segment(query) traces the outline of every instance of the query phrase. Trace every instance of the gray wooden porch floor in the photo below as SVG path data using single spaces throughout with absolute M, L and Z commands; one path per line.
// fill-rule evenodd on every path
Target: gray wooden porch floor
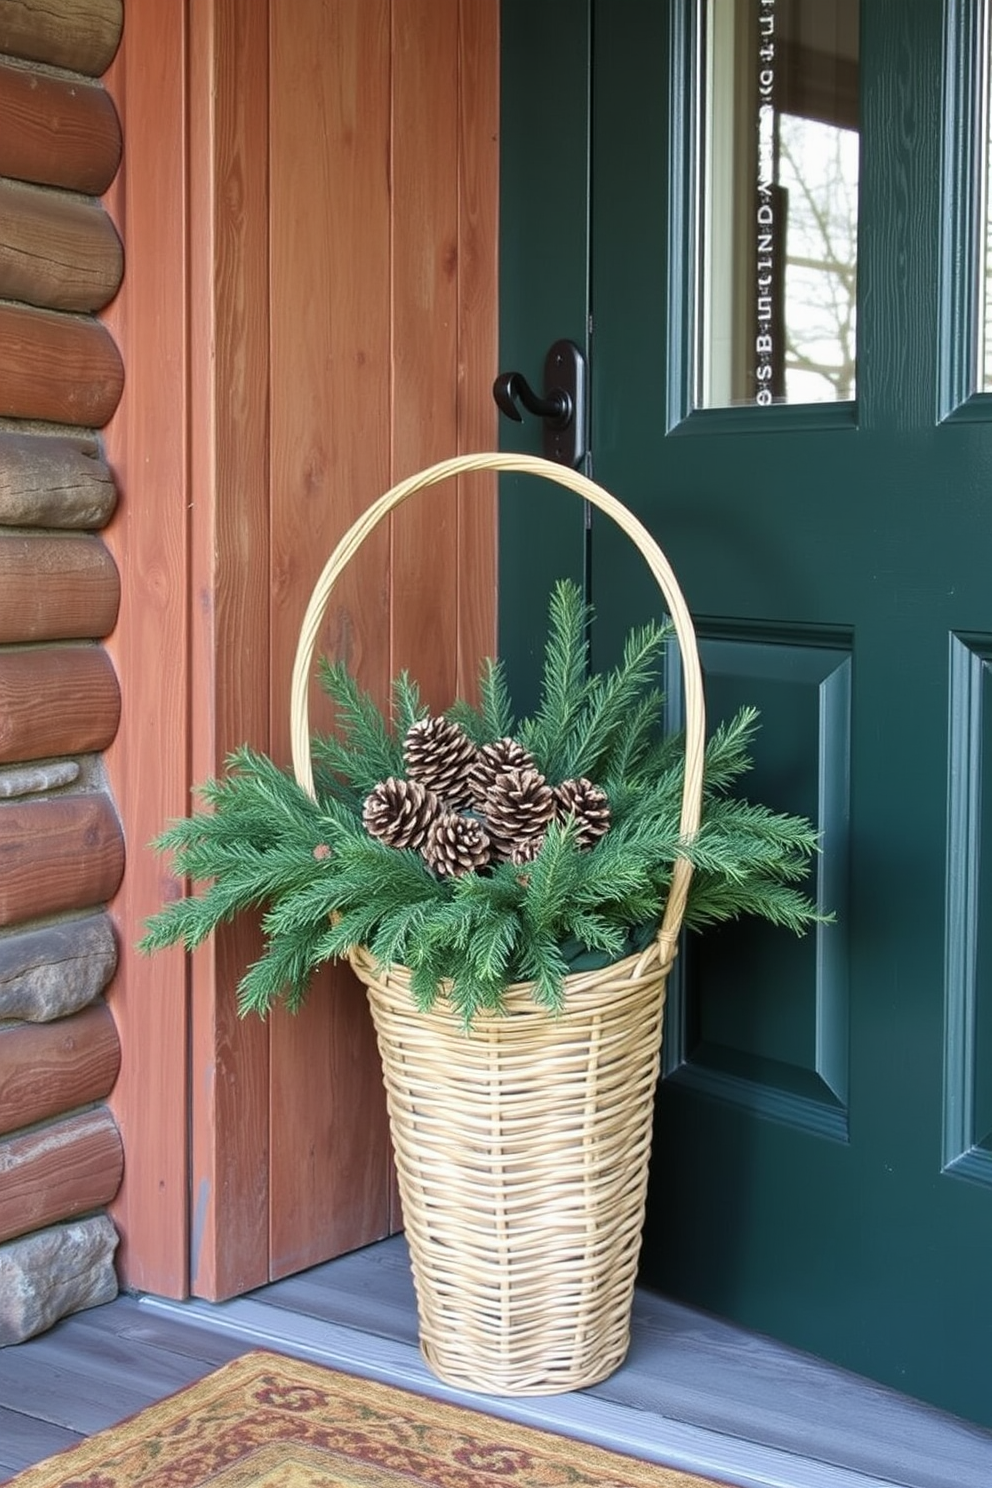
M 404 1241 L 400 1236 L 225 1304 L 177 1303 L 131 1295 L 63 1321 L 43 1336 L 0 1352 L 0 1480 L 182 1387 L 250 1348 L 265 1347 L 633 1453 L 638 1457 L 690 1468 L 734 1484 L 781 1488 L 992 1488 L 992 1435 L 777 1345 L 650 1294 L 637 1293 L 631 1355 L 614 1377 L 585 1392 L 532 1399 L 492 1399 L 455 1391 L 432 1379 L 417 1351 L 415 1306 Z

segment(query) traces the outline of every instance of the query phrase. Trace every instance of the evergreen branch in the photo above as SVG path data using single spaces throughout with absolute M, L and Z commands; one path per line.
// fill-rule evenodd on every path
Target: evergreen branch
M 608 789 L 607 781 L 622 782 L 635 777 L 639 772 L 639 766 L 650 748 L 656 743 L 656 738 L 664 712 L 665 694 L 658 689 L 652 688 L 632 706 L 622 730 L 617 733 L 597 766 L 597 778 Z
M 445 716 L 451 721 L 456 722 L 477 746 L 492 743 L 501 738 L 512 735 L 515 725 L 503 664 L 490 658 L 483 661 L 479 678 L 479 707 L 474 707 L 460 698 L 446 710 Z
M 752 707 L 743 707 L 730 722 L 721 723 L 715 730 L 706 745 L 705 760 L 705 777 L 707 790 L 711 793 L 728 790 L 745 773 L 752 768 L 750 746 L 759 724 L 758 710 Z
M 528 935 L 554 935 L 567 917 L 580 874 L 579 860 L 582 855 L 576 841 L 577 830 L 574 818 L 564 824 L 552 823 L 547 832 L 542 848 L 527 870 L 527 892 L 521 908 L 522 916 Z
M 289 1012 L 297 1012 L 305 1000 L 312 977 L 322 960 L 318 932 L 312 927 L 269 942 L 262 957 L 249 968 L 238 987 L 238 1010 L 241 1017 L 253 1013 L 264 1018 L 278 1001 L 284 1001 Z
M 609 772 L 610 756 L 616 741 L 622 743 L 633 719 L 640 724 L 635 712 L 638 701 L 657 675 L 670 632 L 670 627 L 650 624 L 630 634 L 626 642 L 621 663 L 606 676 L 594 679 L 587 689 L 586 701 L 581 714 L 576 720 L 565 752 L 564 777 L 593 776 Z
M 449 721 L 457 724 L 474 744 L 479 745 L 488 741 L 485 724 L 480 710 L 464 700 L 458 699 L 446 710 L 444 715 Z
M 393 710 L 397 737 L 400 741 L 404 740 L 410 728 L 427 715 L 428 710 L 421 700 L 418 685 L 404 669 L 394 681 L 392 688 Z
M 564 1004 L 564 980 L 568 973 L 568 967 L 559 944 L 552 934 L 531 933 L 521 948 L 519 964 L 519 979 L 533 982 L 533 997 L 535 1002 L 555 1013 L 561 1012 Z
M 192 951 L 221 924 L 230 922 L 240 913 L 260 906 L 275 894 L 285 891 L 288 884 L 305 885 L 312 875 L 314 864 L 312 852 L 297 843 L 287 844 L 283 851 L 275 853 L 260 851 L 252 844 L 244 842 L 239 849 L 229 845 L 221 849 L 211 845 L 206 865 L 200 862 L 192 846 L 182 853 L 183 868 L 195 879 L 213 878 L 213 883 L 204 893 L 173 902 L 148 919 L 139 949 L 149 953 L 180 941 Z
M 380 781 L 391 775 L 401 775 L 403 768 L 402 744 L 390 731 L 371 695 L 361 689 L 349 673 L 343 661 L 331 662 L 323 658 L 319 670 L 320 683 L 334 705 L 337 722 L 343 734 L 343 744 L 336 749 L 331 739 L 321 739 L 321 761 L 366 795 Z
M 627 938 L 627 926 L 610 919 L 607 915 L 580 911 L 570 913 L 568 925 L 569 936 L 586 949 L 601 951 L 613 959 L 620 959 L 624 952 Z
M 491 661 L 481 671 L 478 708 L 458 700 L 448 711 L 477 745 L 515 736 L 552 783 L 585 775 L 605 792 L 610 808 L 610 829 L 591 847 L 581 847 L 577 817 L 548 826 L 538 855 L 523 867 L 505 863 L 447 878 L 434 874 L 417 851 L 389 846 L 366 831 L 362 817 L 364 798 L 379 781 L 404 774 L 402 738 L 425 713 L 417 686 L 405 672 L 394 681 L 391 696 L 394 730 L 340 663 L 324 666 L 321 679 L 335 706 L 339 732 L 312 740 L 319 797 L 312 801 L 288 772 L 246 747 L 231 754 L 223 778 L 207 781 L 199 793 L 204 808 L 167 828 L 154 845 L 173 855 L 175 872 L 203 890 L 166 906 L 148 922 L 141 949 L 198 945 L 218 926 L 245 911 L 261 912 L 266 952 L 246 973 L 239 989 L 239 1009 L 265 1014 L 278 999 L 300 1007 L 316 968 L 364 944 L 378 963 L 407 965 L 417 1006 L 430 1008 L 442 986 L 464 1022 L 500 1008 L 504 989 L 513 981 L 530 982 L 537 1003 L 559 1010 L 570 956 L 591 954 L 610 960 L 626 955 L 662 914 L 675 860 L 684 855 L 695 867 L 685 922 L 694 929 L 748 913 L 799 932 L 823 920 L 805 890 L 819 838 L 809 821 L 742 800 L 731 791 L 749 765 L 757 712 L 747 707 L 716 730 L 706 745 L 702 823 L 692 842 L 683 842 L 680 827 L 684 740 L 661 729 L 664 699 L 656 681 L 668 632 L 652 624 L 630 633 L 619 666 L 603 677 L 589 678 L 586 630 L 591 613 L 575 584 L 561 583 L 552 595 L 541 699 L 535 716 L 515 726 L 503 668 Z
M 480 709 L 483 726 L 483 738 L 478 743 L 493 742 L 503 737 L 512 736 L 516 725 L 504 666 L 502 661 L 490 659 L 484 660 L 479 679 Z
M 543 773 L 555 782 L 567 777 L 562 762 L 564 745 L 571 735 L 585 702 L 589 688 L 587 627 L 591 619 L 592 609 L 584 603 L 578 586 L 570 581 L 560 581 L 553 589 L 549 610 L 549 631 L 546 647 L 541 698 L 537 714 L 519 728 L 519 742 L 530 751 Z
M 698 873 L 693 880 L 692 892 L 684 916 L 685 928 L 696 931 L 710 925 L 749 916 L 757 916 L 799 935 L 804 934 L 813 924 L 833 922 L 833 915 L 820 913 L 805 894 L 775 878 L 755 876 L 747 881 L 729 884 L 716 876 Z

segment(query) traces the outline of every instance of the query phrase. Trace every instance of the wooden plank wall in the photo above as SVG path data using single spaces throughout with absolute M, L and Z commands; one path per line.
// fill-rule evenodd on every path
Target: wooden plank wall
M 339 0 L 333 5 L 270 8 L 272 364 L 272 746 L 289 758 L 287 688 L 304 600 L 345 525 L 389 485 L 430 462 L 466 449 L 491 448 L 496 436 L 491 387 L 496 368 L 497 6 L 477 0 Z M 270 1275 L 284 1275 L 396 1227 L 379 1067 L 363 996 L 346 969 L 325 971 L 301 1017 L 276 1016 L 271 1031 Z M 331 598 L 325 649 L 346 656 L 369 687 L 384 698 L 389 679 L 406 665 L 438 708 L 473 681 L 479 658 L 494 647 L 495 567 L 494 507 L 484 494 L 450 488 L 429 492 L 371 537 Z
M 96 314 L 115 296 L 124 270 L 121 240 L 96 195 L 112 182 L 121 154 L 121 127 L 109 96 L 98 81 L 118 47 L 122 23 L 121 0 L 26 0 L 0 9 L 0 466 L 0 1173 L 0 1243 L 15 1240 L 108 1205 L 120 1186 L 123 1143 L 107 1102 L 122 1059 L 118 1032 L 102 996 L 117 962 L 113 931 L 104 907 L 120 884 L 125 856 L 121 825 L 105 783 L 101 754 L 115 737 L 121 708 L 118 681 L 103 642 L 116 623 L 120 593 L 118 570 L 100 535 L 116 505 L 116 490 L 97 433 L 117 407 L 124 374 L 118 347 Z
M 122 725 L 107 759 L 129 842 L 129 868 L 115 906 L 123 949 L 112 1001 L 126 1057 L 113 1099 L 129 1162 L 114 1213 L 124 1238 L 123 1269 L 129 1284 L 171 1295 L 227 1296 L 386 1233 L 398 1224 L 377 1055 L 361 992 L 346 971 L 328 972 L 300 1019 L 277 1015 L 268 1026 L 235 1019 L 232 987 L 258 945 L 251 926 L 235 926 L 193 957 L 137 958 L 131 946 L 142 919 L 178 888 L 144 844 L 187 805 L 189 784 L 217 771 L 230 748 L 246 740 L 288 762 L 288 684 L 299 625 L 318 569 L 351 519 L 393 481 L 433 459 L 495 443 L 498 0 L 297 0 L 292 7 L 247 0 L 133 2 L 122 51 L 107 80 L 127 133 L 126 165 L 108 201 L 116 221 L 127 223 L 128 277 L 106 320 L 124 354 L 128 382 L 106 438 L 125 498 L 107 536 L 122 575 L 121 618 L 110 647 L 124 686 Z M 439 707 L 473 683 L 479 658 L 495 646 L 495 502 L 492 482 L 425 497 L 367 545 L 333 598 L 323 649 L 344 654 L 381 698 L 391 674 L 409 664 Z
M 121 725 L 105 759 L 128 845 L 127 871 L 112 907 L 121 952 L 110 1000 L 123 1047 L 122 1070 L 110 1099 L 126 1152 L 125 1180 L 111 1212 L 121 1237 L 117 1266 L 123 1281 L 134 1288 L 180 1297 L 188 1287 L 189 1214 L 189 1023 L 186 961 L 178 950 L 142 959 L 134 949 L 146 917 L 180 889 L 148 845 L 165 823 L 189 810 L 190 616 L 190 408 L 188 315 L 187 36 L 185 0 L 130 0 L 123 42 L 104 80 L 120 117 L 126 143 L 123 164 L 104 200 L 127 243 L 127 271 L 121 291 L 102 316 L 122 352 L 127 375 L 123 396 L 103 435 L 122 497 L 105 537 L 122 577 L 118 625 L 107 643 L 122 685 Z

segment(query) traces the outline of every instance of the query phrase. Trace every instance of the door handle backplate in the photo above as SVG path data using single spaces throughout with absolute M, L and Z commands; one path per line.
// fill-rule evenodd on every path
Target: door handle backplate
M 576 469 L 586 454 L 586 362 L 580 348 L 570 339 L 556 341 L 549 349 L 544 364 L 544 396 L 537 395 L 520 372 L 501 373 L 494 382 L 493 395 L 501 411 L 517 422 L 524 421 L 518 402 L 525 410 L 544 421 L 543 450 L 544 457 Z

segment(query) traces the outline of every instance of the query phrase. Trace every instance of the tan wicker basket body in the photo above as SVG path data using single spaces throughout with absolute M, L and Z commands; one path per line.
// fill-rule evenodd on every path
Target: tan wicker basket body
M 352 966 L 366 986 L 382 1060 L 398 1179 L 417 1295 L 422 1352 L 434 1373 L 451 1384 L 492 1393 L 535 1394 L 573 1390 L 607 1377 L 624 1359 L 643 1219 L 666 981 L 674 957 L 691 871 L 683 859 L 676 864 L 659 934 L 639 956 L 567 978 L 565 1012 L 557 1018 L 535 1005 L 528 982 L 508 989 L 505 1015 L 477 1018 L 469 1034 L 443 997 L 429 1014 L 417 1012 L 403 966 L 379 967 L 364 950 L 352 954 Z M 465 471 L 496 468 L 540 475 L 590 500 L 614 519 L 640 548 L 665 597 L 682 654 L 687 746 L 681 832 L 688 839 L 699 825 L 704 725 L 698 653 L 685 602 L 666 560 L 644 527 L 612 496 L 578 473 L 529 456 L 488 454 L 454 458 L 411 477 L 374 503 L 337 546 L 314 590 L 301 635 L 293 677 L 292 734 L 296 779 L 312 793 L 307 691 L 317 633 L 334 581 L 373 527 L 413 492 Z

